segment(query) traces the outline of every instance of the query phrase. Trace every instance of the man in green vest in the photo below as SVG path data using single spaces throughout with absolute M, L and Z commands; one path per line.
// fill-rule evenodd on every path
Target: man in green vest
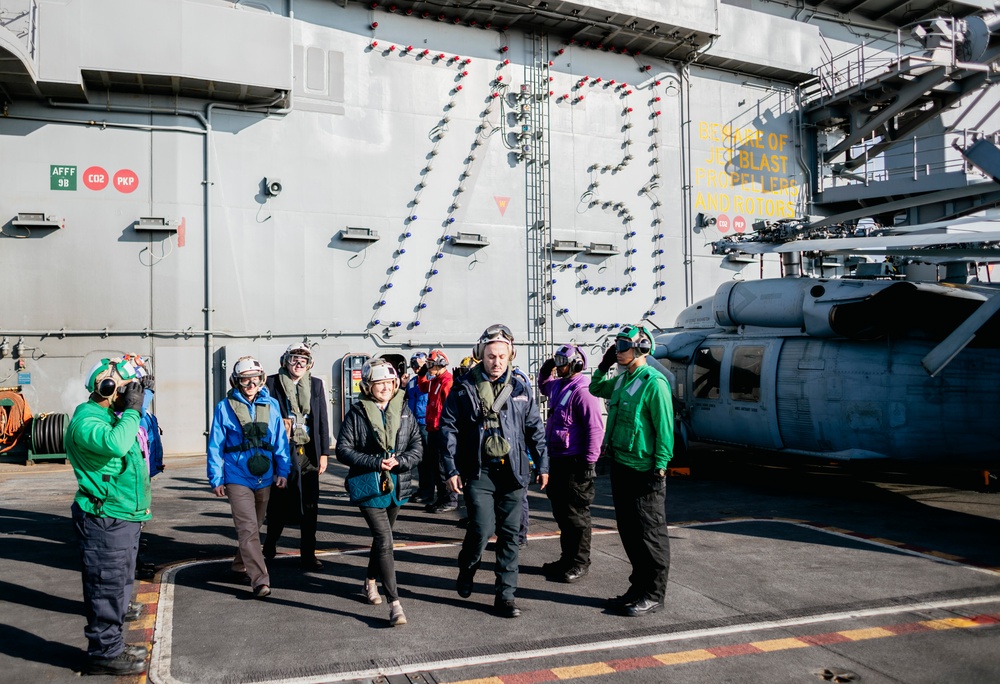
M 620 538 L 632 567 L 629 589 L 623 594 L 608 600 L 608 609 L 635 617 L 655 612 L 663 607 L 669 567 L 669 541 L 665 512 L 665 478 L 674 443 L 671 389 L 665 377 L 645 362 L 654 347 L 653 337 L 645 327 L 626 326 L 616 336 L 614 345 L 607 350 L 591 381 L 590 391 L 594 396 L 608 400 L 608 419 L 602 450 L 611 463 L 612 494 Z M 608 376 L 610 368 L 616 361 L 620 368 L 618 375 Z

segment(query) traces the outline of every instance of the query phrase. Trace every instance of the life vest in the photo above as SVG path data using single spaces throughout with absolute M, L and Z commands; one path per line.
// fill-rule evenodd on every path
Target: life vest
M 251 417 L 248 405 L 234 397 L 235 390 L 229 390 L 228 401 L 241 426 L 243 439 L 239 445 L 224 447 L 224 453 L 239 452 L 252 452 L 256 455 L 262 452 L 274 453 L 274 445 L 267 440 L 270 422 L 270 407 L 269 403 L 259 404 L 254 404 L 254 416 Z M 264 473 L 252 473 L 258 475 Z

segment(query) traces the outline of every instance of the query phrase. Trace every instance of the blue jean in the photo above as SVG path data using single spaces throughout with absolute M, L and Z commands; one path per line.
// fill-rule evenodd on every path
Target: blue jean
M 71 509 L 74 528 L 80 544 L 83 590 L 87 622 L 85 634 L 88 640 L 88 656 L 115 658 L 125 647 L 122 630 L 125 614 L 131 597 L 141 524 L 114 518 L 99 517 L 85 513 L 75 502 Z
M 359 507 L 373 535 L 373 540 L 370 551 L 366 578 L 370 580 L 380 580 L 386 595 L 390 602 L 398 600 L 398 594 L 394 566 L 392 529 L 399 511 L 399 506 L 393 505 L 386 509 L 366 507 Z
M 458 560 L 460 573 L 474 573 L 479 566 L 484 551 L 490 537 L 496 532 L 496 574 L 495 589 L 498 600 L 513 600 L 518 580 L 518 537 L 520 529 L 523 501 L 526 491 L 517 481 L 511 471 L 502 469 L 494 474 L 484 469 L 478 479 L 468 481 L 464 486 L 464 494 L 469 516 L 469 522 Z

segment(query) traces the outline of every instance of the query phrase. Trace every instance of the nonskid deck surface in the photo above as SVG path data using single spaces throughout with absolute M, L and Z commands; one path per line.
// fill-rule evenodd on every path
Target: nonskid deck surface
M 901 496 L 852 498 L 840 509 L 814 492 L 774 492 L 717 480 L 671 480 L 668 493 L 672 562 L 665 610 L 642 618 L 625 618 L 605 611 L 602 600 L 625 590 L 629 568 L 614 527 L 608 479 L 599 479 L 591 573 L 575 585 L 547 581 L 539 566 L 558 557 L 558 536 L 544 496 L 532 490 L 531 538 L 522 552 L 518 602 L 525 614 L 509 621 L 490 614 L 493 597 L 492 549 L 488 549 L 470 600 L 455 593 L 456 557 L 463 532 L 456 514 L 433 515 L 414 504 L 405 507 L 397 522 L 396 570 L 407 626 L 388 627 L 389 605 L 369 606 L 360 594 L 367 561 L 367 528 L 344 496 L 336 473 L 324 482 L 320 528 L 321 571 L 304 573 L 298 565 L 296 529 L 287 530 L 280 556 L 270 564 L 273 595 L 261 602 L 228 569 L 233 534 L 227 504 L 210 496 L 198 466 L 173 469 L 153 482 L 157 517 L 145 530 L 150 549 L 145 556 L 161 568 L 155 578 L 138 583 L 137 600 L 145 604 L 145 616 L 129 626 L 129 641 L 153 644 L 148 680 L 158 682 L 264 681 L 371 681 L 383 674 L 393 681 L 487 681 L 493 684 L 590 678 L 602 681 L 661 681 L 663 677 L 714 678 L 740 666 L 760 673 L 794 671 L 908 672 L 903 681 L 947 680 L 959 662 L 977 672 L 1000 676 L 996 623 L 1000 615 L 1000 563 L 988 543 L 976 544 L 975 534 L 996 534 L 996 495 L 952 491 L 951 499 L 968 498 L 964 511 L 943 510 Z M 7 642 L 0 650 L 4 671 L 38 681 L 70 681 L 83 662 L 82 609 L 75 553 L 67 512 L 73 476 L 53 475 L 5 477 L 0 489 L 15 495 L 0 521 L 10 541 L 2 562 Z M 18 481 L 39 491 L 33 503 L 19 498 Z M 914 653 L 942 652 L 928 667 Z

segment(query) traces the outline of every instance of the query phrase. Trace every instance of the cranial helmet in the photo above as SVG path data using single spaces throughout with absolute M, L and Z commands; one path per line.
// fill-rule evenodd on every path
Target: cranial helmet
M 399 386 L 399 377 L 395 367 L 389 360 L 382 358 L 376 358 L 365 362 L 362 368 L 361 389 L 366 394 L 371 395 L 371 387 L 373 383 L 386 380 L 390 380 L 394 381 L 396 390 Z
M 655 343 L 651 334 L 644 326 L 626 325 L 616 334 L 616 345 L 621 340 L 628 340 L 631 344 L 630 348 L 635 349 L 638 354 L 649 354 L 653 349 Z
M 88 374 L 86 389 L 92 393 L 96 393 L 105 399 L 113 396 L 120 382 L 137 379 L 137 368 L 129 359 L 120 357 L 103 358 L 93 366 Z
M 433 349 L 428 356 L 428 364 L 433 367 L 446 367 L 449 363 L 449 359 L 442 349 Z
M 420 363 L 417 363 L 421 360 L 427 359 L 428 355 L 426 353 L 417 351 L 410 358 L 410 362 L 411 368 Z
M 512 361 L 516 354 L 514 347 L 514 339 L 510 330 L 507 326 L 500 324 L 495 324 L 486 329 L 482 334 L 476 344 L 473 350 L 473 356 L 481 361 L 484 357 L 486 345 L 492 342 L 504 342 L 509 346 L 511 354 Z
M 587 369 L 587 359 L 582 349 L 574 345 L 568 345 L 561 346 L 555 353 L 554 358 L 557 367 L 569 365 L 571 373 L 577 373 Z
M 242 356 L 234 366 L 230 378 L 230 386 L 234 388 L 238 387 L 240 378 L 258 378 L 257 386 L 263 385 L 266 377 L 265 371 L 259 361 L 251 356 Z
M 280 359 L 281 366 L 283 366 L 290 362 L 291 356 L 304 356 L 307 360 L 307 370 L 312 368 L 314 362 L 311 349 L 308 344 L 304 342 L 290 344 Z

